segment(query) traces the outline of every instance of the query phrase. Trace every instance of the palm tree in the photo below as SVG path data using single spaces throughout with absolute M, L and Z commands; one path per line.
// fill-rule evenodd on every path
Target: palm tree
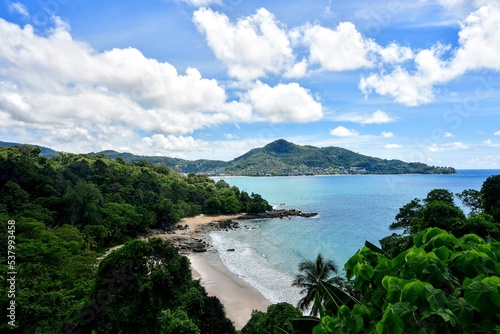
M 325 305 L 327 300 L 331 299 L 329 296 L 328 286 L 341 287 L 343 284 L 343 279 L 337 275 L 333 276 L 338 272 L 335 263 L 331 260 L 324 261 L 322 254 L 318 254 L 315 262 L 308 260 L 303 261 L 299 265 L 300 274 L 296 275 L 292 285 L 302 288 L 301 293 L 306 295 L 303 298 L 299 300 L 297 307 L 303 311 L 308 310 L 312 303 L 312 307 L 310 311 L 310 316 L 317 316 L 320 309 Z

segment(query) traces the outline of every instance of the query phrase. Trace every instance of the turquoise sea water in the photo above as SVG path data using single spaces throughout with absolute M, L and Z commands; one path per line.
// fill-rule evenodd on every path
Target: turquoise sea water
M 500 174 L 500 170 L 460 170 L 456 175 L 378 175 L 279 177 L 237 177 L 215 178 L 216 181 L 222 179 L 248 193 L 259 193 L 276 208 L 293 208 L 308 212 L 318 212 L 317 218 L 300 218 L 245 221 L 240 224 L 243 228 L 226 232 L 213 232 L 211 235 L 214 247 L 218 250 L 221 258 L 228 268 L 253 285 L 273 302 L 285 301 L 295 304 L 300 297 L 298 291 L 290 286 L 298 267 L 298 263 L 305 259 L 314 259 L 320 251 L 326 258 L 333 259 L 341 269 L 346 262 L 367 240 L 378 245 L 378 240 L 392 233 L 388 228 L 401 207 L 414 198 L 424 198 L 430 190 L 440 188 L 447 189 L 455 193 L 468 189 L 479 189 L 489 175 Z M 230 248 L 234 248 L 236 252 L 226 252 Z

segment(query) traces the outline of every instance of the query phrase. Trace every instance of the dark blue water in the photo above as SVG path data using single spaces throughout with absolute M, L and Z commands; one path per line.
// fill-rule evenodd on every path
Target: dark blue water
M 430 190 L 440 188 L 459 193 L 466 189 L 479 189 L 489 175 L 500 174 L 500 170 L 461 170 L 455 175 L 377 175 L 290 177 L 237 177 L 223 178 L 227 182 L 243 191 L 259 193 L 277 208 L 293 208 L 308 212 L 317 212 L 319 217 L 310 219 L 296 217 L 289 219 L 274 219 L 243 222 L 248 227 L 236 231 L 212 233 L 212 237 L 219 254 L 228 268 L 241 276 L 256 287 L 274 302 L 287 301 L 294 303 L 300 298 L 296 290 L 290 288 L 291 281 L 297 272 L 298 263 L 305 259 L 314 259 L 320 251 L 326 258 L 333 259 L 341 269 L 346 261 L 368 240 L 376 245 L 380 239 L 392 233 L 388 228 L 401 207 L 415 198 L 424 198 Z M 235 248 L 236 252 L 227 253 L 226 248 Z

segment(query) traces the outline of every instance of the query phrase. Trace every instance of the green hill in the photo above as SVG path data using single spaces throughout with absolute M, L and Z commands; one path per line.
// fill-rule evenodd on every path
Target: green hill
M 261 148 L 255 148 L 231 161 L 210 160 L 202 159 L 193 161 L 161 156 L 145 156 L 128 153 L 121 153 L 109 150 L 90 154 L 95 155 L 101 155 L 111 158 L 119 158 L 127 162 L 135 162 L 143 160 L 163 164 L 182 173 L 204 173 L 212 175 L 264 176 L 311 175 L 360 174 L 446 174 L 457 173 L 453 167 L 437 167 L 415 162 L 410 163 L 397 160 L 382 159 L 359 154 L 343 148 L 335 147 L 328 147 L 320 148 L 312 146 L 303 146 L 294 144 L 283 139 L 279 139 Z M 42 148 L 42 156 L 50 157 L 58 153 L 48 148 Z M 0 146 L 11 146 L 20 144 L 0 142 Z
M 450 167 L 435 167 L 420 163 L 409 163 L 398 160 L 388 160 L 366 156 L 338 147 L 329 147 L 321 148 L 310 146 L 300 146 L 281 139 L 260 148 L 254 149 L 230 162 L 226 170 L 226 174 L 259 176 L 263 175 L 317 175 L 340 174 L 410 174 L 414 173 L 421 174 L 439 174 L 456 173 L 455 169 Z
M 45 157 L 48 158 L 59 155 L 59 152 L 56 151 L 50 148 L 39 146 L 41 150 L 41 154 L 40 155 Z M 7 147 L 26 146 L 36 146 L 38 145 L 27 144 L 23 144 L 8 142 L 4 142 L 0 141 L 0 147 Z

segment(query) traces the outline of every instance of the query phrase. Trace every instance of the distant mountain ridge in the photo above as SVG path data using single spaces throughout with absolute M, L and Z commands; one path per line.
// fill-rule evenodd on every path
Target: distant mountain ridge
M 36 146 L 40 147 L 41 151 L 40 155 L 41 155 L 48 158 L 59 155 L 59 152 L 54 150 L 50 148 L 37 145 L 29 144 L 23 144 L 8 142 L 4 142 L 0 141 L 0 146 L 12 147 L 13 146 Z
M 279 139 L 260 148 L 256 148 L 228 162 L 223 161 L 202 159 L 193 161 L 175 158 L 159 156 L 144 156 L 118 152 L 109 150 L 96 153 L 88 153 L 93 155 L 100 154 L 112 158 L 119 158 L 129 162 L 145 160 L 155 163 L 162 163 L 169 167 L 184 173 L 204 173 L 213 175 L 262 176 L 313 175 L 359 174 L 452 174 L 457 172 L 453 167 L 436 167 L 417 162 L 410 163 L 399 160 L 390 160 L 377 158 L 364 155 L 342 148 L 332 146 L 320 148 L 307 145 L 303 146 L 294 144 L 283 139 Z M 42 148 L 41 155 L 49 157 L 59 153 L 48 148 Z M 0 146 L 15 146 L 20 144 L 0 142 Z

